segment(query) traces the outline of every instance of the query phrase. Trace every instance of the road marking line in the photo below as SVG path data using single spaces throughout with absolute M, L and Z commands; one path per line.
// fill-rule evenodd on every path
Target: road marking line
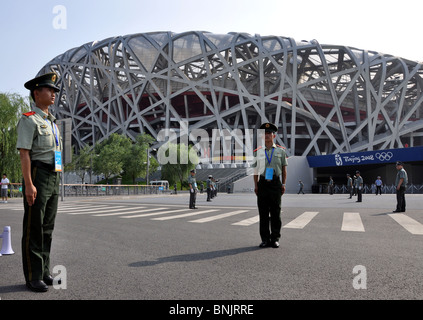
M 150 209 L 139 210 L 123 212 L 111 213 L 97 214 L 92 216 L 100 217 L 107 216 L 112 216 L 128 214 L 137 213 L 147 212 L 160 210 L 167 209 L 165 208 L 148 208 Z M 139 207 L 139 209 L 142 209 L 146 207 L 144 207 Z
M 103 208 L 109 208 L 111 207 L 106 205 L 104 206 L 100 206 L 92 207 L 94 206 L 76 207 L 64 207 L 66 208 L 60 207 L 58 208 L 58 212 L 66 212 L 68 211 L 77 212 L 91 210 L 97 210 Z
M 221 214 L 213 216 L 195 220 L 190 221 L 188 222 L 197 223 L 202 223 L 216 220 L 231 216 L 242 213 L 248 212 L 248 210 L 237 210 L 239 211 L 235 211 Z
M 287 224 L 288 225 L 283 226 L 283 228 L 287 228 L 302 229 L 320 212 L 305 212 L 299 216 Z
M 240 221 L 235 223 L 232 223 L 232 225 L 249 226 L 258 222 L 259 220 L 259 215 L 246 219 Z
M 359 213 L 355 212 L 344 212 L 341 230 L 343 231 L 347 231 L 364 232 L 365 230 Z
M 185 218 L 185 217 L 197 215 L 206 213 L 210 212 L 219 211 L 217 210 L 206 210 L 202 211 L 194 211 L 189 213 L 177 215 L 164 217 L 154 218 L 151 220 L 167 220 L 181 218 Z M 192 210 L 194 209 L 189 209 Z
M 394 213 L 396 214 L 387 214 L 403 227 L 412 234 L 419 235 L 423 235 L 423 225 L 417 221 L 408 216 L 404 214 Z
M 159 212 L 153 213 L 142 214 L 136 215 L 126 216 L 118 217 L 121 218 L 134 218 L 145 217 L 149 216 L 160 215 L 169 213 L 173 213 L 177 212 L 186 211 L 186 209 L 181 209 L 177 210 L 172 210 Z M 158 208 L 161 209 L 167 209 L 165 208 Z M 156 209 L 154 209 L 149 210 L 152 211 Z
M 102 209 L 100 210 L 99 211 L 97 207 L 90 210 L 85 209 L 80 212 L 82 210 L 72 211 L 68 211 L 70 212 L 63 211 L 64 213 L 72 215 L 76 215 L 93 214 L 98 213 L 113 212 L 126 210 L 129 208 L 127 207 L 117 206 L 119 207 L 113 207 L 113 209 L 105 210 Z M 93 210 L 97 210 L 98 211 L 93 211 Z

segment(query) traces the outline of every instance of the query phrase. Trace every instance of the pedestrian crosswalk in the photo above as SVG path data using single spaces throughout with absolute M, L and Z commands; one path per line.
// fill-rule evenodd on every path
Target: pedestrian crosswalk
M 364 232 L 365 230 L 359 213 L 357 212 L 344 212 L 341 230 L 344 231 L 349 231 Z
M 166 221 L 180 219 L 186 219 L 185 221 L 189 223 L 198 224 L 210 223 L 221 220 L 230 219 L 229 224 L 233 226 L 246 227 L 258 224 L 259 218 L 256 208 L 252 207 L 239 208 L 221 207 L 207 207 L 195 210 L 168 205 L 145 205 L 137 206 L 121 204 L 112 204 L 88 203 L 84 204 L 61 204 L 57 212 L 74 216 L 80 216 L 87 215 L 100 218 L 115 217 L 121 219 L 150 219 L 156 221 Z M 287 218 L 282 210 L 283 229 L 299 229 L 312 228 L 314 219 L 326 213 L 318 211 L 307 211 L 300 213 L 295 217 Z M 404 213 L 387 213 L 386 216 L 390 218 L 404 230 L 413 235 L 423 235 L 423 224 Z M 366 232 L 361 213 L 357 212 L 345 212 L 339 212 L 342 217 L 342 222 L 339 228 L 344 232 Z M 23 210 L 20 206 L 15 208 L 10 208 L 13 210 Z

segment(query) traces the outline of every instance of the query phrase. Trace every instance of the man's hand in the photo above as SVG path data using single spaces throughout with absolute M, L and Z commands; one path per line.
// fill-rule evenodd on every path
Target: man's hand
M 31 206 L 33 205 L 36 199 L 37 194 L 37 190 L 35 186 L 32 184 L 29 186 L 25 186 L 25 195 L 28 205 Z

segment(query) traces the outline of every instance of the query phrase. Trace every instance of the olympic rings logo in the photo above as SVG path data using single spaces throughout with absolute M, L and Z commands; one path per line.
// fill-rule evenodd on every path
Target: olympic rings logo
M 389 161 L 393 156 L 392 152 L 383 152 L 379 153 L 379 152 L 375 154 L 375 157 L 380 161 Z

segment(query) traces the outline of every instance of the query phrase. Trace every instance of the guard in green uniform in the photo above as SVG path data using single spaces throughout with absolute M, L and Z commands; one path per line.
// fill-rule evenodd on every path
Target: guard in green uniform
M 62 145 L 61 136 L 53 116 L 49 111 L 49 106 L 54 104 L 55 94 L 59 90 L 56 86 L 57 74 L 49 73 L 26 82 L 25 87 L 30 91 L 35 104 L 33 111 L 23 114 L 17 126 L 18 135 L 17 148 L 20 153 L 21 166 L 23 175 L 24 217 L 23 221 L 22 254 L 23 269 L 27 287 L 33 291 L 44 292 L 48 290 L 48 285 L 53 285 L 53 278 L 50 273 L 50 252 L 53 232 L 58 203 L 61 165 Z
M 395 210 L 393 211 L 394 213 L 401 212 L 405 212 L 406 208 L 405 193 L 408 181 L 408 177 L 407 173 L 404 168 L 404 164 L 400 161 L 396 162 L 397 173 L 395 182 L 396 190 L 397 205 Z
M 196 197 L 198 190 L 195 176 L 196 172 L 194 168 L 190 171 L 190 175 L 188 178 L 188 182 L 190 190 L 190 194 L 189 207 L 191 209 L 197 209 L 196 205 L 195 207 L 196 201 Z
M 287 156 L 284 148 L 275 144 L 274 141 L 278 129 L 273 123 L 264 123 L 259 128 L 265 130 L 265 147 L 260 147 L 254 151 L 255 162 L 252 164 L 255 169 L 254 174 L 255 192 L 257 196 L 257 201 L 260 220 L 259 227 L 262 242 L 259 247 L 268 247 L 279 248 L 280 233 L 282 224 L 281 219 L 281 198 L 285 191 L 285 186 L 287 174 Z

